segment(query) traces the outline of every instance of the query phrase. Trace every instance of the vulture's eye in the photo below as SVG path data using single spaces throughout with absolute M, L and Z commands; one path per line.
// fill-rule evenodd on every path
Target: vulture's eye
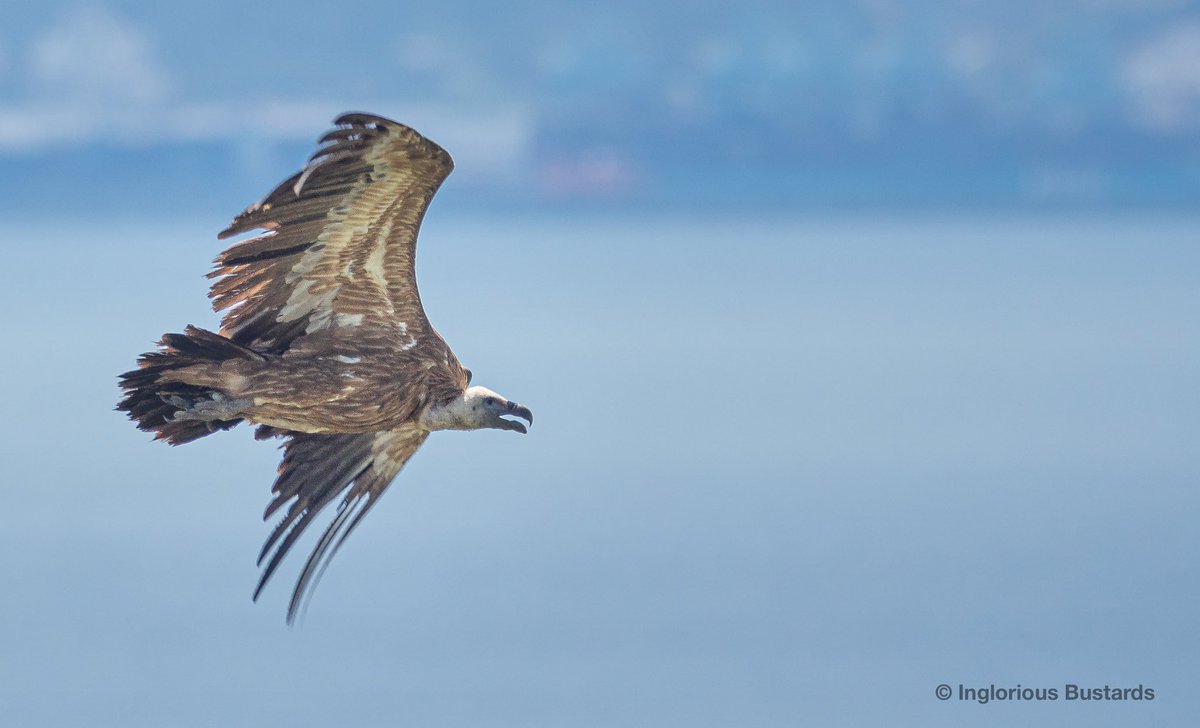
M 489 397 L 485 399 L 485 404 L 490 405 L 488 406 L 493 406 L 496 404 L 496 400 L 493 398 Z

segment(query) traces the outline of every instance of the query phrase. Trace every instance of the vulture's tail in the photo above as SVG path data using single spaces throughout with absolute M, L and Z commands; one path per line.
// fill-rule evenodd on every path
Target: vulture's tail
M 159 351 L 144 353 L 138 360 L 139 368 L 122 374 L 119 382 L 125 394 L 116 409 L 127 412 L 141 430 L 156 433 L 155 439 L 162 439 L 173 445 L 189 442 L 214 432 L 233 428 L 242 418 L 230 414 L 228 405 L 233 402 L 226 394 L 212 387 L 162 380 L 165 373 L 194 365 L 240 358 L 263 360 L 262 355 L 217 334 L 189 325 L 183 334 L 166 334 L 161 338 Z

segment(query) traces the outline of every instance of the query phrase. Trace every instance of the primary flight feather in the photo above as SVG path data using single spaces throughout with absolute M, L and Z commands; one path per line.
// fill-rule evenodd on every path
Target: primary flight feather
M 302 570 L 288 608 L 290 622 L 321 570 L 432 431 L 492 428 L 527 432 L 519 417 L 532 424 L 531 411 L 483 387 L 470 386 L 471 375 L 429 323 L 419 297 L 414 266 L 417 235 L 428 204 L 454 166 L 448 152 L 410 128 L 378 116 L 352 112 L 339 117 L 305 167 L 235 218 L 219 239 L 257 230 L 259 235 L 232 245 L 217 258 L 210 295 L 215 311 L 224 312 L 219 334 L 190 326 L 181 334 L 164 334 L 158 350 L 141 355 L 138 368 L 120 376 L 125 395 L 118 405 L 139 427 L 176 446 L 245 421 L 259 425 L 256 438 L 284 437 L 284 454 L 265 517 L 284 511 L 258 558 L 264 566 L 255 599 L 290 549 L 326 506 L 340 498 L 335 515 Z

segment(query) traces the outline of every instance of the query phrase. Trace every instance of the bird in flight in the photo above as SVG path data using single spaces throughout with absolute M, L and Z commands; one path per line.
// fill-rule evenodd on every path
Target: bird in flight
M 224 314 L 218 334 L 189 325 L 182 333 L 164 334 L 157 350 L 140 356 L 137 368 L 120 376 L 124 396 L 118 405 L 142 429 L 175 446 L 245 422 L 257 425 L 256 439 L 282 438 L 284 452 L 264 518 L 283 512 L 258 557 L 263 570 L 254 595 L 255 600 L 293 545 L 328 504 L 340 499 L 336 512 L 301 571 L 287 611 L 290 624 L 327 563 L 432 431 L 494 428 L 524 433 L 533 420 L 530 410 L 486 388 L 470 385 L 471 375 L 428 321 L 420 300 L 414 268 L 417 234 L 429 202 L 454 166 L 448 152 L 407 126 L 371 114 L 349 113 L 338 117 L 304 168 L 240 214 L 218 237 L 222 239 L 257 230 L 257 235 L 233 244 L 216 258 L 210 295 L 214 310 Z

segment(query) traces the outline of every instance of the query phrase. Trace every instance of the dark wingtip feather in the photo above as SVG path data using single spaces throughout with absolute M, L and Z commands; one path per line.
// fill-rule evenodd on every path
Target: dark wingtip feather
M 343 544 L 377 500 L 370 492 L 348 493 L 339 507 L 337 515 L 324 532 L 321 539 L 308 558 L 295 587 L 290 601 L 287 616 L 287 624 L 292 624 L 298 615 L 309 602 L 326 569 Z
M 346 112 L 339 116 L 334 120 L 334 124 L 341 126 L 374 126 L 386 129 L 387 126 L 404 126 L 388 118 L 366 112 Z

